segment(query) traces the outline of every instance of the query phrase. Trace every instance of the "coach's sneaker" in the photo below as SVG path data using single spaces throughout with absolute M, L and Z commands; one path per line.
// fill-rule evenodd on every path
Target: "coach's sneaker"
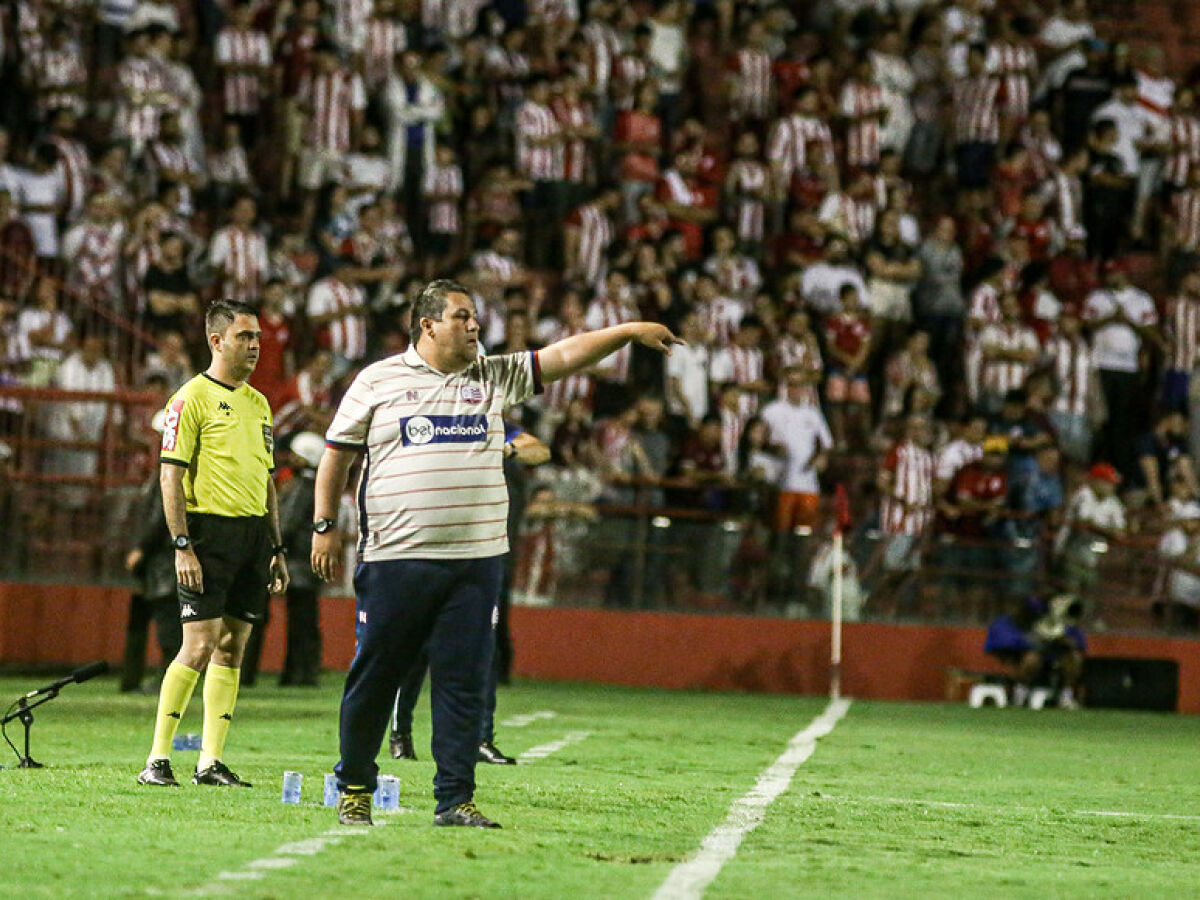
M 161 786 L 179 786 L 168 759 L 163 758 L 153 760 L 147 764 L 137 777 L 137 783 L 142 785 Z
M 480 744 L 478 751 L 478 761 L 490 764 L 501 765 L 517 765 L 517 760 L 504 754 L 493 742 L 489 741 Z
M 202 770 L 197 769 L 193 775 L 192 782 L 197 785 L 240 787 L 250 788 L 252 784 L 241 779 L 219 760 L 215 760 L 209 766 Z
M 390 755 L 394 759 L 417 760 L 413 743 L 411 732 L 391 731 L 389 742 Z
M 501 825 L 489 819 L 480 812 L 473 802 L 467 801 L 435 815 L 434 822 L 435 826 L 460 826 L 486 828 L 501 828 Z
M 339 824 L 350 826 L 373 826 L 373 821 L 371 816 L 372 802 L 372 794 L 364 790 L 348 790 L 339 794 L 337 809 Z

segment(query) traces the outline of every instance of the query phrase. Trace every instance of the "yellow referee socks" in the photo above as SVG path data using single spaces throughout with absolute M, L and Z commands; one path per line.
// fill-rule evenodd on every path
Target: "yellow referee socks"
M 203 770 L 213 762 L 221 759 L 238 694 L 240 675 L 240 668 L 231 668 L 210 663 L 206 671 L 203 691 L 204 719 L 201 754 L 197 764 L 197 770 Z
M 173 740 L 179 726 L 182 716 L 186 710 L 199 677 L 199 672 L 173 660 L 168 666 L 161 685 L 152 749 L 148 761 L 169 758 Z

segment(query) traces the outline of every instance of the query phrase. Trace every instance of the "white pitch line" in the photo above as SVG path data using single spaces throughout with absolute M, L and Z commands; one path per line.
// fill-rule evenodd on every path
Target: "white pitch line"
M 524 714 L 520 714 L 512 716 L 500 722 L 501 727 L 510 728 L 518 728 L 525 727 L 539 720 L 546 720 L 556 718 L 557 713 L 549 710 L 542 710 Z
M 592 731 L 574 731 L 567 734 L 561 739 L 531 748 L 518 755 L 518 762 L 527 762 L 545 758 L 559 751 L 572 744 L 582 741 L 591 735 Z
M 814 752 L 819 739 L 828 735 L 849 709 L 850 701 L 846 699 L 831 700 L 823 712 L 790 740 L 785 750 L 775 762 L 761 773 L 753 788 L 730 807 L 726 820 L 706 837 L 695 855 L 675 867 L 654 895 L 654 900 L 693 900 L 700 898 L 722 868 L 736 853 L 743 839 L 763 821 L 767 807 L 788 787 L 796 771 Z
M 1108 810 L 1064 810 L 1043 806 L 1031 806 L 993 805 L 965 802 L 946 801 L 912 798 L 867 795 L 845 796 L 824 794 L 811 799 L 850 803 L 885 803 L 899 805 L 998 812 L 1003 811 L 1073 816 L 1083 816 L 1107 818 L 1156 819 L 1189 822 L 1200 822 L 1200 815 L 1179 814 Z

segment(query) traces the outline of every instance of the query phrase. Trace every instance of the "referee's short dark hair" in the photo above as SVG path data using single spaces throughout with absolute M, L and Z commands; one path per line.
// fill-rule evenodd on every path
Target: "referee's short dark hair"
M 206 311 L 205 320 L 206 334 L 217 334 L 224 335 L 225 331 L 238 315 L 258 316 L 257 310 L 249 304 L 241 301 L 223 299 L 212 302 Z
M 471 298 L 471 293 L 464 285 L 451 279 L 436 279 L 425 286 L 414 303 L 411 318 L 410 338 L 413 345 L 418 342 L 422 331 L 420 322 L 424 318 L 440 321 L 444 312 L 448 295 L 454 293 L 459 293 Z

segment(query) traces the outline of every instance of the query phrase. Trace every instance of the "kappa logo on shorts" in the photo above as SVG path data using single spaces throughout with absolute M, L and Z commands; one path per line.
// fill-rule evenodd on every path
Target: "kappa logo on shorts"
M 181 608 L 181 617 L 188 618 L 196 616 L 197 614 L 195 607 L 190 604 L 183 604 Z
M 461 416 L 418 416 L 408 417 L 400 419 L 402 442 L 403 446 L 416 446 L 434 443 L 481 443 L 486 441 L 488 429 L 487 416 L 482 414 Z

